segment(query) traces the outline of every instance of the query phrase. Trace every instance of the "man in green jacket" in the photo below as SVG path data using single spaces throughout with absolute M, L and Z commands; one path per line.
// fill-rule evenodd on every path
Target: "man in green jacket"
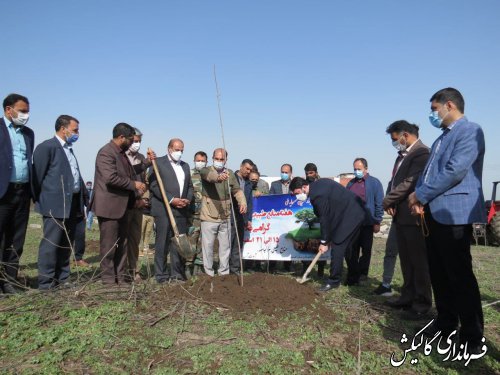
M 213 153 L 213 166 L 201 169 L 200 174 L 202 181 L 202 199 L 200 215 L 201 225 L 202 248 L 204 269 L 208 275 L 214 276 L 213 259 L 214 241 L 217 236 L 219 244 L 219 262 L 218 275 L 229 274 L 229 260 L 231 249 L 231 194 L 235 198 L 238 204 L 237 208 L 241 214 L 245 214 L 247 210 L 247 203 L 243 192 L 240 188 L 233 171 L 229 170 L 225 166 L 227 159 L 227 151 L 222 148 L 216 148 Z

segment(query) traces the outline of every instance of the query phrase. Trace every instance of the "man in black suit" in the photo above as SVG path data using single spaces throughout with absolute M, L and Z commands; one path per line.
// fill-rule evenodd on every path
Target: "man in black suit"
M 305 201 L 309 198 L 314 210 L 315 215 L 320 219 L 321 241 L 319 248 L 320 253 L 325 253 L 331 248 L 330 278 L 328 278 L 319 290 L 325 292 L 338 287 L 341 281 L 341 275 L 344 256 L 347 250 L 348 252 L 359 235 L 359 230 L 365 218 L 365 211 L 361 199 L 338 183 L 332 180 L 323 178 L 316 181 L 310 186 L 308 181 L 300 177 L 295 177 L 290 184 L 290 192 L 295 195 L 298 200 Z
M 394 218 L 393 223 L 396 227 L 397 246 L 399 250 L 401 269 L 403 276 L 403 285 L 401 289 L 401 296 L 395 300 L 390 300 L 385 303 L 394 308 L 405 308 L 410 309 L 402 315 L 403 319 L 417 319 L 425 317 L 432 305 L 431 283 L 427 258 L 425 239 L 421 227 L 420 218 L 412 215 L 408 205 L 408 197 L 414 190 L 417 182 L 424 169 L 429 157 L 429 148 L 423 144 L 419 137 L 418 125 L 411 124 L 404 120 L 400 120 L 391 124 L 386 131 L 390 136 L 394 147 L 398 150 L 399 156 L 393 169 L 393 175 L 390 183 L 391 189 L 383 200 L 384 209 Z
M 25 126 L 29 118 L 29 102 L 26 97 L 16 94 L 10 94 L 3 100 L 4 117 L 0 119 L 0 159 L 2 163 L 0 170 L 0 261 L 3 267 L 0 277 L 0 293 L 13 294 L 17 292 L 12 284 L 16 283 L 20 257 L 22 253 L 25 240 L 26 230 L 28 224 L 31 194 L 30 183 L 32 175 L 32 158 L 34 143 L 34 134 L 31 129 Z
M 184 144 L 182 140 L 174 138 L 169 141 L 167 155 L 157 159 L 157 167 L 165 188 L 166 195 L 171 207 L 180 234 L 187 234 L 187 221 L 189 214 L 189 206 L 193 196 L 193 187 L 191 179 L 190 168 L 188 164 L 180 160 L 184 149 Z M 170 281 L 185 281 L 184 261 L 178 253 L 174 246 L 171 246 L 171 239 L 173 232 L 165 204 L 162 197 L 157 177 L 153 170 L 149 178 L 151 195 L 151 215 L 155 217 L 156 229 L 155 254 L 154 260 L 155 266 L 155 277 L 158 283 L 164 283 Z M 170 270 L 167 269 L 167 257 L 170 252 Z
M 56 133 L 54 137 L 43 142 L 36 147 L 33 157 L 34 161 L 33 185 L 34 197 L 37 212 L 43 215 L 43 237 L 40 243 L 38 259 L 38 285 L 40 290 L 47 290 L 62 286 L 69 285 L 71 246 L 74 242 L 76 226 L 84 220 L 84 205 L 85 187 L 73 149 L 73 144 L 78 140 L 79 132 L 79 122 L 76 118 L 66 115 L 60 115 L 56 121 L 55 126 Z

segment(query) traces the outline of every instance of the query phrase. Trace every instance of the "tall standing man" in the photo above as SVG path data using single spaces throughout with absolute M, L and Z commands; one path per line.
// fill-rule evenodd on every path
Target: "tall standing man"
M 26 126 L 29 118 L 29 102 L 27 98 L 18 94 L 10 94 L 3 101 L 4 116 L 0 120 L 0 159 L 2 163 L 0 170 L 0 260 L 3 265 L 2 276 L 0 276 L 0 293 L 13 294 L 18 290 L 12 285 L 17 283 L 17 278 L 20 256 L 22 255 L 29 215 L 31 193 L 30 184 L 32 176 L 32 157 L 34 145 L 34 132 Z
M 81 176 L 77 160 L 72 147 L 79 137 L 79 122 L 76 118 L 66 115 L 62 115 L 57 118 L 55 125 L 56 133 L 54 137 L 43 142 L 36 147 L 33 156 L 33 187 L 36 209 L 43 217 L 43 237 L 40 243 L 38 257 L 38 289 L 47 290 L 60 286 L 69 285 L 71 251 L 75 238 L 75 233 L 78 225 L 85 229 L 84 204 L 86 194 L 85 185 Z
M 100 233 L 101 279 L 104 284 L 120 284 L 126 281 L 126 270 L 127 252 L 126 248 L 128 232 L 128 215 L 130 210 L 140 204 L 140 198 L 147 188 L 143 182 L 135 181 L 136 172 L 147 167 L 139 164 L 135 169 L 131 164 L 125 153 L 133 142 L 135 131 L 133 127 L 125 123 L 119 123 L 113 129 L 113 139 L 99 150 L 96 159 L 94 186 L 94 192 L 90 208 L 98 218 Z
M 236 199 L 238 206 L 233 208 L 243 215 L 247 212 L 247 206 L 245 197 L 233 172 L 225 167 L 227 160 L 227 151 L 222 148 L 216 148 L 213 153 L 213 166 L 204 168 L 200 172 L 203 187 L 202 192 L 202 203 L 200 216 L 201 224 L 203 260 L 205 273 L 214 277 L 213 261 L 214 243 L 216 237 L 219 243 L 219 266 L 218 273 L 221 275 L 229 274 L 229 261 L 231 250 L 231 200 L 233 196 Z
M 293 168 L 291 164 L 286 163 L 281 166 L 280 171 L 280 180 L 274 181 L 271 184 L 269 194 L 272 195 L 289 194 L 290 190 L 290 183 L 292 179 Z M 278 261 L 268 261 L 268 269 L 270 273 L 275 273 L 278 265 Z M 284 262 L 283 267 L 288 273 L 291 269 L 291 262 Z
M 309 196 L 315 215 L 320 219 L 321 243 L 319 250 L 322 254 L 331 249 L 330 276 L 319 289 L 323 293 L 340 286 L 344 257 L 358 237 L 360 228 L 365 218 L 365 212 L 362 201 L 354 194 L 335 181 L 326 178 L 320 179 L 311 184 L 306 180 L 300 177 L 295 177 L 290 183 L 290 192 L 295 195 L 298 200 L 306 201 Z
M 424 213 L 429 232 L 426 240 L 431 280 L 438 315 L 433 330 L 440 330 L 445 336 L 460 324 L 460 343 L 468 343 L 469 354 L 480 351 L 484 327 L 479 287 L 473 271 L 470 249 L 472 230 L 472 223 L 486 223 L 486 215 L 482 187 L 482 176 L 485 142 L 483 131 L 479 125 L 468 120 L 464 115 L 464 99 L 460 92 L 453 88 L 445 88 L 435 93 L 430 99 L 431 107 L 430 121 L 433 126 L 442 130 L 442 133 L 433 144 L 428 162 L 414 192 L 409 196 L 409 205 L 416 215 Z
M 136 281 L 140 281 L 141 278 L 138 267 L 139 247 L 141 241 L 141 237 L 143 214 L 143 207 L 149 203 L 146 201 L 141 204 L 137 204 L 136 207 L 131 209 L 128 216 L 129 221 L 128 226 L 127 251 L 127 270 L 128 276 Z M 145 169 L 149 167 L 151 163 L 143 154 L 139 152 L 142 140 L 142 133 L 138 128 L 134 128 L 135 133 L 133 143 L 126 152 L 126 154 L 132 166 L 142 166 L 138 174 L 137 171 L 134 180 L 146 184 L 146 174 Z M 137 198 L 143 199 L 144 194 Z
M 240 188 L 243 192 L 247 203 L 247 209 L 245 213 L 241 214 L 235 210 L 235 220 L 231 220 L 231 244 L 230 267 L 230 272 L 236 274 L 240 274 L 240 253 L 243 248 L 244 232 L 251 229 L 252 215 L 252 197 L 252 184 L 249 178 L 251 172 L 255 166 L 252 160 L 248 159 L 244 159 L 240 165 L 240 169 L 234 173 Z M 253 271 L 259 270 L 260 262 L 249 260 L 245 261 L 245 269 Z M 233 204 L 238 205 L 236 198 L 233 198 Z
M 180 234 L 186 234 L 189 214 L 189 207 L 193 194 L 193 185 L 192 185 L 189 165 L 181 160 L 185 145 L 181 139 L 175 138 L 169 141 L 167 155 L 157 159 L 158 172 L 164 184 L 165 192 Z M 182 281 L 186 279 L 184 267 L 185 262 L 172 244 L 171 239 L 173 235 L 172 224 L 165 205 L 155 171 L 152 172 L 149 178 L 151 197 L 151 214 L 155 217 L 156 229 L 155 254 L 154 258 L 155 268 L 155 278 L 158 283 L 163 283 L 171 281 Z M 167 258 L 170 253 L 170 269 L 167 268 Z
M 368 171 L 368 161 L 364 158 L 356 158 L 353 163 L 354 175 L 356 176 L 348 182 L 346 188 L 358 196 L 364 202 L 365 208 L 365 220 L 360 230 L 360 233 L 357 241 L 354 245 L 347 261 L 349 265 L 349 272 L 347 280 L 347 285 L 357 285 L 361 281 L 367 280 L 371 258 L 373 239 L 373 234 L 380 232 L 380 224 L 382 220 L 384 211 L 382 205 L 384 194 L 383 187 L 380 181 L 376 178 L 370 175 Z
M 191 178 L 193 186 L 193 197 L 190 206 L 191 215 L 188 222 L 189 227 L 188 230 L 188 234 L 191 244 L 196 250 L 196 255 L 194 259 L 186 264 L 186 267 L 191 274 L 195 275 L 199 273 L 203 265 L 202 256 L 201 233 L 201 227 L 200 216 L 202 197 L 202 183 L 200 171 L 207 166 L 208 156 L 204 151 L 198 151 L 194 156 L 194 168 L 191 169 Z
M 401 268 L 403 276 L 403 285 L 401 289 L 401 296 L 396 300 L 386 303 L 395 308 L 410 308 L 402 317 L 411 319 L 425 316 L 432 306 L 432 295 L 425 241 L 419 219 L 411 214 L 408 204 L 408 197 L 414 190 L 417 182 L 424 169 L 429 157 L 429 148 L 422 143 L 418 136 L 419 130 L 417 125 L 411 124 L 404 120 L 400 120 L 391 124 L 386 131 L 390 136 L 394 147 L 399 151 L 400 157 L 395 165 L 393 176 L 390 183 L 391 189 L 383 200 L 384 209 L 393 216 L 393 224 L 395 230 L 400 257 Z

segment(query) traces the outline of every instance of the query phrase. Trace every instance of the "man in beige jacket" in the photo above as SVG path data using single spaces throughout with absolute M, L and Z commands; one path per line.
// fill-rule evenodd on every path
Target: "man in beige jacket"
M 201 223 L 202 247 L 204 270 L 209 276 L 214 276 L 213 261 L 213 250 L 215 238 L 218 237 L 219 247 L 219 262 L 218 275 L 229 274 L 229 260 L 231 249 L 231 195 L 233 195 L 238 204 L 238 209 L 241 214 L 247 213 L 247 203 L 243 192 L 240 188 L 233 171 L 229 170 L 225 166 L 227 159 L 227 152 L 222 148 L 216 148 L 213 153 L 213 166 L 203 168 L 200 172 L 203 187 L 200 217 Z

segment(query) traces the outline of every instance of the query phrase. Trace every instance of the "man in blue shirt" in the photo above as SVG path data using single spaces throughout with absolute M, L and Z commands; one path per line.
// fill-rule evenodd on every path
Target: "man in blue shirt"
M 0 120 L 0 158 L 2 162 L 0 166 L 0 239 L 4 238 L 0 248 L 0 260 L 3 266 L 0 278 L 0 293 L 13 294 L 18 291 L 15 287 L 19 265 L 19 260 L 22 253 L 25 240 L 26 230 L 28 224 L 31 192 L 30 183 L 32 172 L 32 156 L 34 144 L 34 132 L 26 126 L 29 118 L 29 102 L 26 97 L 16 94 L 10 94 L 3 101 L 4 116 Z
M 346 259 L 348 267 L 347 285 L 356 285 L 367 280 L 371 256 L 373 241 L 373 233 L 378 233 L 383 216 L 383 209 L 382 205 L 384 194 L 382 185 L 379 180 L 368 173 L 368 163 L 366 159 L 362 158 L 356 158 L 353 163 L 355 178 L 349 181 L 346 188 L 358 196 L 364 202 L 365 210 L 365 221 L 361 227 L 358 239 L 353 245 L 350 254 L 346 254 Z
M 85 184 L 81 176 L 78 163 L 73 150 L 74 143 L 79 139 L 79 122 L 76 118 L 66 115 L 60 115 L 56 121 L 55 126 L 56 133 L 54 137 L 43 142 L 37 146 L 34 152 L 33 179 L 33 190 L 36 209 L 43 217 L 43 237 L 40 243 L 38 261 L 38 286 L 40 290 L 47 290 L 64 286 L 70 286 L 69 280 L 70 272 L 70 259 L 76 231 L 79 224 L 84 225 L 84 205 L 86 194 Z

